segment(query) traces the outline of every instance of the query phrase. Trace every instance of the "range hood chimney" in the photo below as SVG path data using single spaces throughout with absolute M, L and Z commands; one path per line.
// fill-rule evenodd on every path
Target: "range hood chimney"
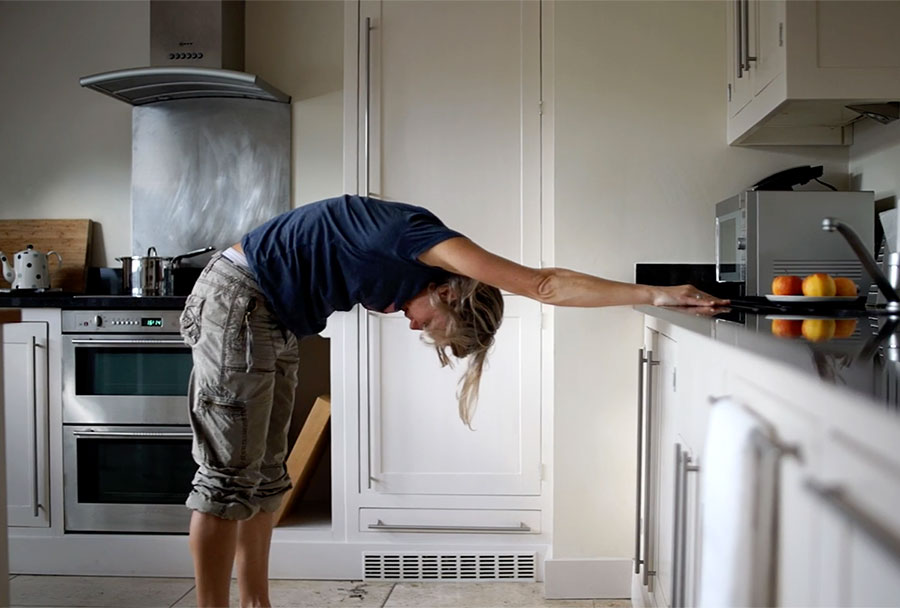
M 79 84 L 136 106 L 171 100 L 208 97 L 244 98 L 289 103 L 289 96 L 256 76 L 244 72 L 244 0 L 150 0 L 150 67 L 124 69 L 83 77 Z

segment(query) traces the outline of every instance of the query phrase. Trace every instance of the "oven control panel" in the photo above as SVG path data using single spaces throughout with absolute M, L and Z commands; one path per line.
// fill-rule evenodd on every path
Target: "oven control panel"
M 177 334 L 180 330 L 180 310 L 131 310 L 109 311 L 68 310 L 63 312 L 62 325 L 62 331 L 66 333 L 139 333 Z

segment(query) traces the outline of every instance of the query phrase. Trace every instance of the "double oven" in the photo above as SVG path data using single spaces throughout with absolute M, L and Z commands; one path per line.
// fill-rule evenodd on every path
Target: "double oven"
M 191 354 L 179 335 L 179 310 L 139 310 L 99 311 L 71 310 L 63 311 L 63 449 L 65 530 L 70 532 L 187 533 L 191 512 L 184 506 L 196 468 L 190 452 L 192 443 L 187 406 L 187 391 L 192 365 Z

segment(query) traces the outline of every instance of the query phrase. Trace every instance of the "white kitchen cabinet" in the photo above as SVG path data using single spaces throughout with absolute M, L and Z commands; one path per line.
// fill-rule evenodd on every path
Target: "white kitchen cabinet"
M 837 0 L 824 2 L 791 0 L 730 0 L 727 5 L 728 143 L 747 145 L 848 145 L 852 143 L 852 121 L 860 114 L 844 107 L 850 105 L 900 100 L 900 41 L 895 32 L 900 16 L 900 1 Z
M 808 476 L 806 489 L 815 511 L 820 550 L 815 553 L 813 562 L 817 606 L 896 606 L 900 592 L 900 514 L 896 511 L 900 500 L 900 462 L 893 449 L 884 450 L 877 442 L 861 443 L 835 429 L 823 454 L 823 467 L 821 473 Z
M 359 12 L 350 14 L 346 31 L 347 54 L 358 59 L 346 96 L 345 181 L 348 191 L 425 206 L 444 221 L 490 251 L 531 267 L 541 266 L 540 202 L 540 3 L 532 1 L 385 1 L 360 1 Z M 458 419 L 457 381 L 467 362 L 461 359 L 454 369 L 442 369 L 432 348 L 424 343 L 402 315 L 382 315 L 360 310 L 360 382 L 358 507 L 394 509 L 395 517 L 408 510 L 400 525 L 418 525 L 414 508 L 430 523 L 442 502 L 467 511 L 466 527 L 477 527 L 479 511 L 486 527 L 507 526 L 497 520 L 497 512 L 536 508 L 542 492 L 541 357 L 542 305 L 526 298 L 505 294 L 506 312 L 483 376 L 472 432 Z M 519 518 L 511 514 L 510 525 L 519 525 Z
M 694 467 L 705 467 L 704 441 L 707 415 L 717 397 L 727 397 L 747 408 L 762 421 L 770 440 L 763 446 L 778 453 L 777 532 L 771 536 L 755 535 L 757 553 L 750 576 L 758 576 L 752 588 L 772 594 L 759 605 L 798 606 L 896 606 L 900 591 L 900 519 L 895 506 L 900 503 L 900 456 L 896 450 L 899 428 L 896 414 L 815 376 L 813 367 L 805 372 L 777 360 L 764 358 L 731 345 L 738 340 L 729 326 L 697 322 L 688 314 L 679 317 L 684 327 L 648 315 L 645 348 L 654 348 L 653 395 L 659 405 L 666 401 L 668 368 L 676 371 L 674 407 L 670 409 L 676 442 L 684 439 Z M 649 518 L 656 548 L 650 565 L 656 579 L 650 588 L 633 584 L 635 605 L 669 606 L 697 605 L 703 575 L 699 549 L 704 535 L 716 533 L 701 526 L 698 475 L 688 476 L 687 483 L 666 493 L 665 464 L 658 466 L 661 483 L 651 495 Z M 665 414 L 654 412 L 656 432 L 665 441 L 671 436 Z M 686 497 L 679 517 L 674 496 Z M 676 582 L 674 595 L 666 577 Z M 666 560 L 667 544 L 674 558 Z M 662 463 L 664 454 L 660 451 L 655 460 Z
M 769 388 L 759 385 L 759 379 L 746 378 L 738 375 L 731 379 L 729 386 L 734 399 L 743 404 L 768 425 L 776 440 L 786 450 L 779 460 L 778 474 L 777 505 L 778 533 L 772 555 L 774 578 L 764 583 L 771 585 L 775 606 L 809 606 L 819 584 L 813 564 L 821 556 L 815 515 L 817 505 L 814 497 L 804 485 L 820 466 L 822 424 L 790 402 L 797 396 L 790 393 L 786 396 L 772 393 L 771 385 L 781 386 L 777 381 L 771 383 Z
M 643 563 L 638 574 L 644 601 L 660 608 L 676 605 L 681 598 L 694 598 L 695 562 L 698 548 L 697 529 L 697 484 L 695 480 L 697 452 L 690 442 L 686 424 L 690 421 L 690 392 L 678 389 L 685 370 L 690 373 L 692 356 L 680 352 L 682 345 L 664 333 L 647 328 L 642 354 L 643 400 L 642 424 L 644 449 L 640 459 L 644 466 L 639 481 L 643 483 L 642 512 L 636 518 L 643 524 L 636 534 L 641 540 L 640 553 Z
M 364 402 L 368 452 L 362 454 L 361 470 L 368 471 L 367 489 L 380 494 L 501 495 L 538 495 L 541 489 L 540 420 L 540 304 L 520 296 L 506 296 L 504 317 L 482 378 L 472 431 L 459 420 L 456 391 L 467 361 L 459 361 L 454 368 L 440 368 L 434 348 L 424 342 L 421 333 L 410 331 L 405 316 L 366 313 L 363 351 L 368 353 Z
M 48 324 L 41 321 L 1 325 L 3 352 L 3 402 L 5 406 L 5 428 L 8 525 L 16 527 L 48 527 L 50 523 L 49 485 L 49 449 Z
M 359 38 L 348 45 L 354 54 L 359 43 L 358 111 L 358 160 L 355 166 L 358 191 L 385 199 L 409 202 L 429 208 L 448 225 L 495 253 L 529 266 L 540 266 L 540 135 L 541 115 L 540 82 L 540 4 L 535 1 L 386 0 L 360 3 Z

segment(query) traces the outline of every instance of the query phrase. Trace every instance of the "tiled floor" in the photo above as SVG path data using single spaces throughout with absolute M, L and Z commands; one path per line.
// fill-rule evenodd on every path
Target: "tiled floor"
M 273 606 L 300 608 L 330 608 L 356 606 L 363 608 L 508 608 L 630 608 L 629 600 L 547 600 L 543 598 L 543 585 L 539 583 L 441 583 L 273 580 L 270 584 L 270 594 Z M 146 578 L 47 576 L 18 575 L 10 577 L 11 603 L 13 607 L 47 607 L 186 608 L 196 606 L 193 580 L 184 578 Z M 232 585 L 231 606 L 238 606 L 236 585 Z

